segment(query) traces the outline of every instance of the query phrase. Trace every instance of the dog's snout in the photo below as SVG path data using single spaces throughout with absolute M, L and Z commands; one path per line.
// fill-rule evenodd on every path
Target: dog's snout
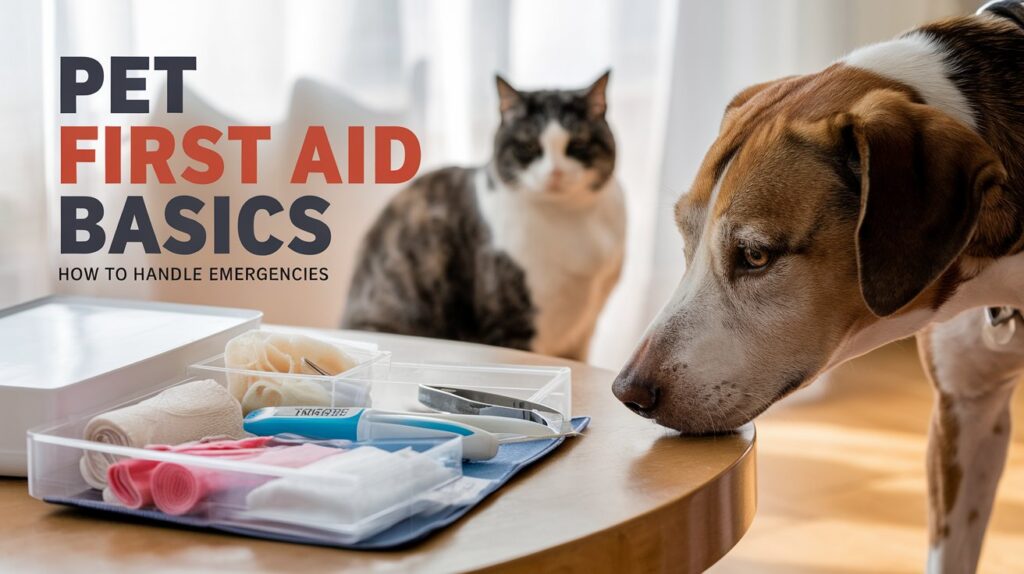
M 639 415 L 648 417 L 657 405 L 658 397 L 658 388 L 653 382 L 647 379 L 639 379 L 630 375 L 620 374 L 616 379 L 613 385 L 613 394 L 627 407 Z
M 651 345 L 651 338 L 645 338 L 638 347 L 633 356 L 616 377 L 612 385 L 613 394 L 629 409 L 641 416 L 651 418 L 658 402 L 659 392 L 657 381 L 647 375 L 648 352 Z

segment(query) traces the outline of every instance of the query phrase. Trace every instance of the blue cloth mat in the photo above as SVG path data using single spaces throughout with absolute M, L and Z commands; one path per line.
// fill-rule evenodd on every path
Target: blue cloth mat
M 464 462 L 463 467 L 464 476 L 492 481 L 466 503 L 446 508 L 439 512 L 412 516 L 369 538 L 353 544 L 344 544 L 324 539 L 291 534 L 276 533 L 233 525 L 215 523 L 203 518 L 184 516 L 171 516 L 154 509 L 143 509 L 135 510 L 103 502 L 99 492 L 91 489 L 70 497 L 45 497 L 46 502 L 109 512 L 190 527 L 228 532 L 252 537 L 282 541 L 353 549 L 378 550 L 398 548 L 420 541 L 432 533 L 456 521 L 491 494 L 499 489 L 521 470 L 548 454 L 564 441 L 565 437 L 554 439 L 505 444 L 501 446 L 497 455 L 492 460 L 476 462 Z M 578 432 L 584 430 L 590 422 L 590 417 L 577 417 L 572 419 L 572 428 Z

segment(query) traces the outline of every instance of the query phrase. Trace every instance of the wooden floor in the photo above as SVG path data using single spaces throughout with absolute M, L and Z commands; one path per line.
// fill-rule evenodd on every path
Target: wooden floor
M 813 386 L 787 399 L 758 419 L 758 513 L 748 533 L 728 555 L 708 571 L 714 574 L 836 573 L 917 573 L 923 570 L 927 547 L 924 457 L 932 394 L 916 358 L 913 341 L 905 341 L 878 351 L 839 368 L 819 391 Z M 1001 574 L 1024 571 L 1024 393 L 1017 393 L 1014 402 L 1015 427 L 1007 470 L 1004 474 L 979 571 Z

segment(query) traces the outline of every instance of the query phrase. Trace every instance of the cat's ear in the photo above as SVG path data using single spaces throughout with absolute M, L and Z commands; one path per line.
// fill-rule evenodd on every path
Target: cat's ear
M 496 75 L 495 78 L 499 100 L 499 104 L 500 112 L 503 118 L 513 109 L 519 105 L 522 101 L 522 95 L 504 79 L 500 75 Z
M 608 83 L 610 76 L 610 69 L 604 72 L 590 87 L 586 89 L 586 96 L 588 111 L 589 115 L 594 118 L 599 118 L 604 116 L 607 108 L 606 92 Z

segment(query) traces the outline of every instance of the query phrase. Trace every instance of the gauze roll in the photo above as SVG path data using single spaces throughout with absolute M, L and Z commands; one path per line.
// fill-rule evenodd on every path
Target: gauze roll
M 254 410 L 265 407 L 288 406 L 332 406 L 331 399 L 331 393 L 327 388 L 330 384 L 311 381 L 282 379 L 276 378 L 266 378 L 257 380 L 249 386 L 240 402 L 244 413 L 248 413 Z
M 277 333 L 254 330 L 232 338 L 226 346 L 224 360 L 226 368 L 259 372 L 308 375 L 315 374 L 302 360 L 307 359 L 331 375 L 339 374 L 358 365 L 358 361 L 336 345 L 300 334 Z M 270 406 L 367 406 L 368 390 L 363 383 L 339 381 L 304 381 L 289 377 L 277 377 L 261 374 L 228 373 L 228 387 L 231 393 L 243 406 L 243 413 Z
M 307 474 L 276 479 L 254 489 L 247 497 L 248 510 L 258 515 L 279 519 L 328 523 L 353 523 L 393 506 L 407 501 L 442 484 L 455 475 L 438 461 L 409 449 L 392 453 L 373 447 L 359 447 L 344 454 L 323 459 L 302 468 Z
M 85 429 L 84 438 L 91 441 L 139 448 L 154 444 L 174 445 L 215 436 L 237 438 L 245 436 L 242 426 L 242 411 L 239 404 L 226 389 L 215 381 L 207 379 L 194 381 L 175 386 L 139 403 L 99 415 L 90 420 Z M 90 450 L 80 459 L 80 470 L 87 484 L 101 490 L 107 486 L 107 468 L 122 457 Z
M 365 407 L 370 405 L 369 385 L 366 381 L 338 379 L 329 381 L 325 380 L 305 380 L 293 377 L 268 377 L 259 379 L 250 385 L 241 401 L 243 413 L 247 414 L 260 408 L 283 406 L 328 406 Z

